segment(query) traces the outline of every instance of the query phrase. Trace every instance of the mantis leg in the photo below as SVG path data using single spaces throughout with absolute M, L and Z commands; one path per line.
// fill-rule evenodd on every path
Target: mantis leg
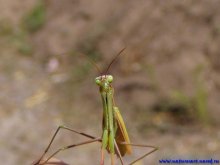
M 119 157 L 121 164 L 124 165 L 124 160 L 123 162 L 122 156 L 119 149 L 117 144 L 115 140 L 114 139 L 114 144 Z
M 148 145 L 138 144 L 129 143 L 121 142 L 120 144 L 133 146 L 136 147 L 151 148 L 152 148 L 152 150 L 144 154 L 136 159 L 127 165 L 132 165 L 140 160 L 141 160 L 152 153 L 158 150 L 158 147 Z
M 91 139 L 96 139 L 98 138 L 91 135 L 78 131 L 75 130 L 62 125 L 60 126 L 56 129 L 56 130 L 49 143 L 44 152 L 37 162 L 35 163 L 34 164 L 34 165 L 38 165 L 42 159 L 46 154 L 50 148 L 55 138 L 61 129 L 67 130 L 74 133 L 87 137 Z M 101 141 L 101 140 L 102 139 L 98 140 Z
M 106 129 L 104 129 L 102 137 L 102 141 L 101 156 L 101 160 L 100 165 L 104 165 L 104 154 L 106 147 L 107 149 L 108 137 L 108 130 Z
M 79 146 L 80 146 L 91 143 L 99 141 L 101 141 L 101 138 L 97 138 L 95 139 L 90 140 L 83 142 L 79 143 L 66 146 L 59 149 L 46 159 L 43 163 L 37 164 L 38 165 L 43 165 L 49 161 L 49 160 L 60 152 L 65 150 Z

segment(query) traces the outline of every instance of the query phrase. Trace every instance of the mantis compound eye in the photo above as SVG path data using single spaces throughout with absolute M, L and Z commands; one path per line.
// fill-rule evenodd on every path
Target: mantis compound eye
M 98 86 L 99 85 L 101 84 L 101 80 L 97 78 L 96 77 L 95 82 Z
M 113 80 L 113 76 L 112 75 L 108 75 L 107 79 L 110 84 Z

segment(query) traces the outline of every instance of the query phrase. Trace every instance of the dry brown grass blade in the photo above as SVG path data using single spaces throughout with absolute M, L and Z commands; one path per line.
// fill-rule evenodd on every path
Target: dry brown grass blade
M 46 162 L 48 163 L 42 164 L 41 163 L 42 163 L 46 161 L 48 159 L 44 158 L 45 159 L 42 159 L 40 163 L 40 165 L 70 165 L 60 160 L 55 158 L 51 158 L 51 159 Z M 31 163 L 34 164 L 36 163 Z

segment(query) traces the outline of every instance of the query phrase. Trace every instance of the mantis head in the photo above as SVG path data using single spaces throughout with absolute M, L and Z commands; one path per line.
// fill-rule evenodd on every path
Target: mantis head
M 109 89 L 110 85 L 111 84 L 113 80 L 113 76 L 111 75 L 102 75 L 100 76 L 95 78 L 95 81 L 98 86 L 105 91 L 107 91 Z

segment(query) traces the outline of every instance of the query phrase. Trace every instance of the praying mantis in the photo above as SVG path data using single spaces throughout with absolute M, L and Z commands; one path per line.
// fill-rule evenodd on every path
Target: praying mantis
M 159 149 L 157 147 L 148 145 L 136 144 L 131 143 L 128 134 L 124 121 L 119 109 L 116 105 L 114 99 L 114 88 L 112 87 L 113 77 L 112 75 L 108 75 L 107 73 L 111 66 L 114 62 L 122 53 L 126 49 L 124 48 L 115 57 L 108 66 L 104 74 L 101 74 L 100 70 L 97 66 L 93 61 L 89 59 L 94 65 L 100 73 L 100 76 L 96 77 L 95 82 L 98 86 L 102 101 L 103 110 L 102 133 L 102 137 L 96 137 L 83 132 L 72 129 L 65 126 L 60 126 L 58 127 L 43 154 L 33 165 L 42 165 L 46 164 L 56 155 L 61 151 L 95 142 L 101 142 L 101 158 L 100 165 L 104 165 L 104 157 L 106 149 L 111 156 L 111 165 L 115 165 L 115 154 L 120 160 L 121 165 L 125 165 L 122 157 L 127 154 L 132 154 L 132 147 L 146 147 L 151 148 L 151 150 L 128 164 L 129 165 L 135 164 L 135 163 L 149 155 Z M 89 140 L 79 143 L 66 146 L 59 149 L 46 159 L 44 158 L 46 154 L 50 148 L 54 140 L 57 135 L 62 129 L 70 131 L 88 138 Z

